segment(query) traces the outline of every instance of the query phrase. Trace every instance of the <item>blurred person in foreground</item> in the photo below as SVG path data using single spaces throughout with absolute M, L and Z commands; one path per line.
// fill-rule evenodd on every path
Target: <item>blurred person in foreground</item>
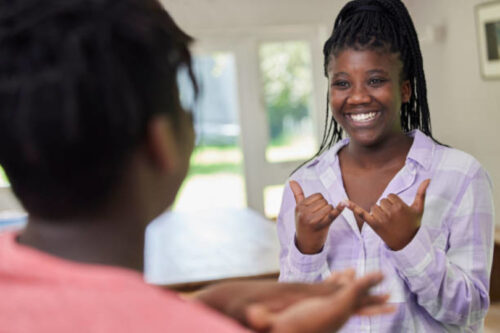
M 368 290 L 382 280 L 381 275 L 376 273 L 355 280 L 352 270 L 335 274 L 321 284 L 280 284 L 270 281 L 245 281 L 215 285 L 199 293 L 196 300 L 186 301 L 169 291 L 145 284 L 142 278 L 144 231 L 149 222 L 171 205 L 186 174 L 194 136 L 190 114 L 181 108 L 176 77 L 180 70 L 187 71 L 195 88 L 188 48 L 191 38 L 179 29 L 165 10 L 154 0 L 20 0 L 0 3 L 0 159 L 15 193 L 29 214 L 27 227 L 19 232 L 5 232 L 0 238 L 0 332 L 235 332 L 247 330 L 282 332 L 319 332 L 336 330 L 354 313 L 372 315 L 393 311 L 386 303 L 387 295 L 369 295 Z

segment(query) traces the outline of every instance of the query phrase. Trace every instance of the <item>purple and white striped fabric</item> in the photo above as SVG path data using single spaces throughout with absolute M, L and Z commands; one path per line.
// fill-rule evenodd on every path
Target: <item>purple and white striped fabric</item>
M 281 209 L 278 219 L 278 231 L 281 244 L 280 264 L 281 268 L 280 281 L 289 282 L 294 281 L 313 282 L 322 280 L 332 272 L 354 267 L 360 277 L 367 272 L 381 270 L 385 275 L 385 280 L 374 289 L 374 293 L 391 293 L 390 303 L 397 305 L 397 310 L 394 314 L 374 317 L 353 317 L 342 329 L 346 332 L 476 332 L 482 330 L 484 317 L 489 305 L 489 280 L 491 268 L 493 247 L 494 211 L 490 181 L 486 172 L 474 158 L 464 152 L 439 145 L 418 130 L 409 134 L 415 139 L 407 157 L 405 165 L 391 181 L 380 199 L 391 193 L 397 194 L 408 204 L 412 204 L 418 187 L 423 180 L 430 178 L 431 182 L 427 192 L 421 227 L 414 238 L 403 250 L 391 251 L 366 222 L 360 232 L 352 212 L 347 209 L 332 223 L 327 240 L 322 252 L 312 255 L 305 255 L 299 252 L 294 243 L 295 227 L 294 217 L 295 201 L 288 183 L 285 187 Z M 347 197 L 342 180 L 337 153 L 349 140 L 345 139 L 295 173 L 291 178 L 299 182 L 306 196 L 320 192 L 330 204 L 336 205 Z

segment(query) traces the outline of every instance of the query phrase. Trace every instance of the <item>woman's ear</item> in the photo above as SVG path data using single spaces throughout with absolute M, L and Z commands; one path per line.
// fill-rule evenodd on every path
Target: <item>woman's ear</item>
M 178 149 L 173 131 L 174 131 L 171 121 L 167 116 L 162 115 L 158 115 L 152 117 L 149 121 L 147 128 L 146 138 L 145 142 L 147 151 L 151 161 L 155 167 L 159 168 L 162 172 L 171 173 L 175 171 L 179 164 L 179 149 Z
M 411 85 L 409 80 L 404 80 L 401 87 L 401 93 L 402 103 L 406 103 L 409 102 L 411 95 Z

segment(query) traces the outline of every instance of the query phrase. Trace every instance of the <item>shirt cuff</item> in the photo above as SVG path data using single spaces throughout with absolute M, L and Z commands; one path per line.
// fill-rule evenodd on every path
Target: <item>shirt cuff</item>
M 289 259 L 292 266 L 299 271 L 304 273 L 321 272 L 325 270 L 327 255 L 326 244 L 320 252 L 315 254 L 304 254 L 299 251 L 295 243 L 295 237 L 294 237 L 291 244 L 290 249 Z
M 423 227 L 420 228 L 412 240 L 402 249 L 398 251 L 394 251 L 385 245 L 387 255 L 398 271 L 406 277 L 418 276 L 424 273 L 429 264 L 434 260 L 434 253 L 432 250 L 433 245 L 427 230 Z

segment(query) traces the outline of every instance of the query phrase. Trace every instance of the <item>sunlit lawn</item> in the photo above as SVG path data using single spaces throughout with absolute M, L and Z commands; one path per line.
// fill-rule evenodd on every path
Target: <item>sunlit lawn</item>
M 9 184 L 8 181 L 8 180 L 2 167 L 0 167 L 0 187 L 3 186 L 7 186 Z
M 231 146 L 204 146 L 195 148 L 191 158 L 190 169 L 185 181 L 182 186 L 174 206 L 174 210 L 192 210 L 223 207 L 241 208 L 246 206 L 245 183 L 243 173 L 243 156 L 241 150 L 237 145 Z M 299 141 L 289 142 L 281 140 L 276 142 L 267 149 L 266 155 L 269 161 L 298 160 L 312 156 L 315 149 L 313 139 L 303 139 Z M 265 203 L 266 215 L 275 216 L 280 206 L 282 185 L 266 188 Z
M 190 167 L 186 179 L 181 187 L 174 206 L 174 210 L 195 210 L 222 207 L 229 207 L 240 208 L 246 206 L 245 187 L 243 176 L 242 161 L 243 160 L 241 150 L 236 146 L 204 146 L 195 148 L 191 160 Z

